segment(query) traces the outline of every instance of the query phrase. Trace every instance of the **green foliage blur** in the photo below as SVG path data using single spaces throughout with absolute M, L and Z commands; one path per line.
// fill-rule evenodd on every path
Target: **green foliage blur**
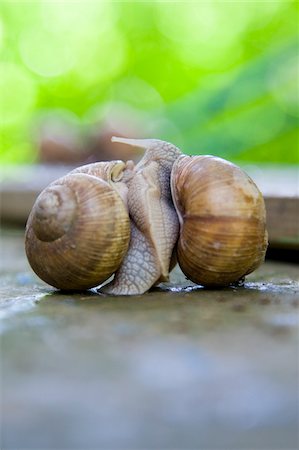
M 1 4 L 0 29 L 0 100 L 1 140 L 0 163 L 34 162 L 36 154 L 31 131 L 36 118 L 51 110 L 84 128 L 102 118 L 115 107 L 125 109 L 127 117 L 138 118 L 144 126 L 146 136 L 168 140 L 178 145 L 186 153 L 210 153 L 236 161 L 298 163 L 298 3 L 286 1 L 241 1 L 173 2 L 45 1 L 23 2 L 3 0 Z

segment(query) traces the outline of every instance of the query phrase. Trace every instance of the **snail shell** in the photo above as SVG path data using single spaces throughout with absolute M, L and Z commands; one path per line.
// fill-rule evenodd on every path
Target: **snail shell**
M 100 163 L 83 167 L 54 182 L 39 195 L 29 216 L 26 228 L 25 243 L 27 257 L 32 268 L 40 278 L 49 284 L 57 288 L 67 290 L 75 290 L 91 288 L 100 284 L 109 278 L 119 267 L 128 247 L 130 238 L 130 226 L 128 213 L 125 204 L 113 184 L 115 179 L 121 179 L 121 174 L 126 164 L 119 161 L 108 163 Z
M 206 286 L 226 286 L 237 281 L 257 268 L 264 260 L 267 244 L 266 218 L 264 201 L 262 195 L 252 180 L 237 166 L 221 158 L 209 156 L 180 156 L 173 165 L 171 183 L 172 195 L 180 223 L 180 235 L 177 248 L 177 254 L 179 265 L 187 277 L 194 282 Z

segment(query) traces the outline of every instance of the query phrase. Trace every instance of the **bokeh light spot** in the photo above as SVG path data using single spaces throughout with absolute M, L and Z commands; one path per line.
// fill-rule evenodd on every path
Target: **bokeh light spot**
M 15 64 L 6 62 L 2 62 L 0 65 L 0 90 L 1 94 L 0 109 L 0 117 L 1 125 L 11 124 L 23 119 L 26 114 L 31 110 L 35 102 L 36 90 L 35 84 L 28 74 L 25 71 Z
M 273 96 L 282 109 L 289 114 L 298 117 L 299 115 L 299 86 L 298 82 L 299 76 L 299 70 L 298 61 L 297 57 L 293 57 L 288 59 L 285 63 L 271 72 L 269 76 L 269 83 L 268 83 L 270 91 Z
M 116 18 L 116 9 L 109 2 L 95 1 L 63 1 L 44 1 L 41 6 L 41 18 L 43 27 L 51 32 L 57 33 L 71 33 L 74 37 L 79 39 L 88 33 L 93 34 L 101 34 L 112 27 Z
M 3 45 L 4 39 L 4 27 L 2 21 L 1 23 L 1 18 L 0 21 L 0 51 Z
M 137 108 L 141 108 L 149 109 L 161 106 L 164 103 L 158 91 L 151 85 L 145 81 L 140 78 L 136 77 L 128 77 L 123 79 L 116 85 L 114 87 L 112 95 L 114 101 L 120 101 L 125 102 Z
M 123 70 L 127 60 L 127 50 L 125 37 L 116 31 L 112 31 L 106 34 L 98 36 L 94 35 L 93 40 L 90 46 L 95 50 L 91 53 L 82 47 L 78 49 L 80 56 L 78 60 L 78 75 L 81 86 L 88 87 L 96 82 L 97 86 L 96 89 L 100 88 L 100 83 L 107 80 L 111 81 L 115 77 Z
M 239 5 L 225 3 L 225 7 L 220 4 L 215 5 L 211 2 L 202 4 L 192 3 L 188 3 L 171 5 L 173 9 L 172 13 L 169 12 L 170 5 L 163 3 L 160 8 L 159 15 L 159 27 L 161 32 L 169 39 L 175 43 L 175 49 L 180 59 L 189 66 L 202 67 L 206 70 L 224 70 L 230 67 L 241 58 L 243 52 L 242 43 L 240 39 L 239 31 L 244 25 L 248 19 L 243 10 Z M 229 15 L 237 16 L 233 27 L 228 27 L 227 24 L 230 19 Z
M 20 37 L 19 46 L 20 53 L 23 61 L 30 70 L 41 76 L 50 77 L 61 75 L 71 69 L 75 61 L 75 53 L 69 45 L 68 41 L 61 35 L 56 35 L 40 29 L 31 29 L 23 32 Z
M 267 103 L 265 104 L 259 105 L 246 110 L 236 116 L 237 117 L 232 116 L 227 122 L 226 132 L 227 132 L 233 140 L 239 143 L 241 148 L 246 148 L 264 143 L 273 139 L 279 134 L 283 127 L 285 119 L 283 111 L 278 108 L 273 108 Z
M 250 26 L 251 30 L 256 29 L 256 30 L 265 27 L 279 12 L 288 2 L 280 1 L 260 1 L 256 6 L 256 2 L 253 2 L 250 6 Z

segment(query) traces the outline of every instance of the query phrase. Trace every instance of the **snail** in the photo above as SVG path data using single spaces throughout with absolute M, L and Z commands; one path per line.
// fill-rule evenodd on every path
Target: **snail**
M 76 169 L 64 177 L 54 182 L 39 195 L 32 209 L 27 222 L 25 240 L 25 246 L 27 257 L 32 268 L 38 276 L 49 284 L 60 289 L 71 290 L 91 288 L 98 285 L 112 275 L 119 266 L 128 248 L 130 232 L 129 216 L 125 205 L 116 187 L 120 182 L 125 165 L 121 160 L 108 163 L 95 163 L 93 168 L 86 166 L 80 169 Z
M 264 258 L 267 245 L 267 233 L 265 227 L 265 209 L 262 195 L 251 179 L 238 167 L 220 158 L 209 156 L 190 157 L 185 155 L 173 144 L 153 139 L 139 140 L 113 137 L 113 141 L 143 148 L 146 152 L 139 163 L 117 161 L 90 164 L 74 170 L 61 179 L 53 183 L 40 194 L 29 217 L 26 229 L 26 253 L 33 270 L 46 282 L 60 289 L 85 289 L 101 285 L 114 273 L 114 278 L 99 288 L 100 293 L 114 295 L 135 295 L 144 293 L 157 283 L 168 280 L 169 274 L 177 259 L 182 270 L 189 279 L 205 286 L 225 286 L 236 281 L 257 268 Z
M 172 203 L 170 189 L 170 176 L 173 163 L 181 153 L 174 145 L 151 139 L 133 142 L 146 150 L 145 155 L 136 166 L 132 161 L 127 162 L 117 161 L 89 164 L 74 170 L 64 177 L 53 183 L 40 194 L 35 203 L 29 216 L 26 228 L 25 241 L 26 254 L 32 268 L 40 278 L 56 288 L 67 290 L 87 289 L 102 284 L 114 273 L 114 279 L 99 290 L 103 293 L 113 295 L 135 295 L 144 293 L 157 282 L 168 279 L 169 270 L 173 263 L 172 253 L 178 236 L 179 226 L 178 219 Z M 133 143 L 123 138 L 115 138 L 114 141 Z
M 171 187 L 173 199 L 180 223 L 180 235 L 177 247 L 177 257 L 180 266 L 187 278 L 200 285 L 216 287 L 227 286 L 238 281 L 253 271 L 263 262 L 267 247 L 266 215 L 264 201 L 261 193 L 250 177 L 237 166 L 221 158 L 210 156 L 180 156 L 173 165 L 171 180 Z

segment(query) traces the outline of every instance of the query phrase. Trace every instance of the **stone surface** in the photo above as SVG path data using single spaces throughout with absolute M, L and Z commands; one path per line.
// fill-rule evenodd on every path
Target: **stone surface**
M 24 254 L 22 233 L 5 230 L 1 236 L 1 276 L 0 280 L 1 310 L 1 375 L 2 449 L 67 449 L 71 450 L 112 449 L 257 449 L 297 449 L 298 443 L 298 265 L 269 261 L 247 279 L 244 287 L 213 291 L 194 286 L 176 269 L 170 282 L 145 295 L 129 298 L 109 298 L 90 292 L 78 294 L 61 294 L 37 279 L 30 269 Z

